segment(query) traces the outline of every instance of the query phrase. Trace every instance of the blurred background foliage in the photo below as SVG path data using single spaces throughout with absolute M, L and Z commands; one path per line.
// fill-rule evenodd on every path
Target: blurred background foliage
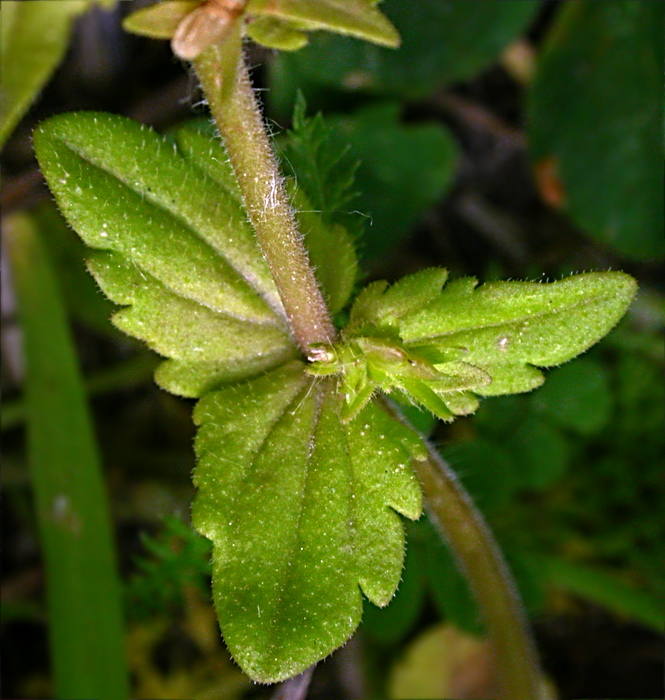
M 514 572 L 537 634 L 545 665 L 564 697 L 655 697 L 661 692 L 665 598 L 664 362 L 663 215 L 663 34 L 665 3 L 628 0 L 420 0 L 385 0 L 382 7 L 403 35 L 403 48 L 396 52 L 321 33 L 299 52 L 280 55 L 248 47 L 274 133 L 287 128 L 300 92 L 311 115 L 321 111 L 339 151 L 358 162 L 353 197 L 336 215 L 355 236 L 366 279 L 390 279 L 434 264 L 481 278 L 555 279 L 574 271 L 622 269 L 637 277 L 641 292 L 627 317 L 607 339 L 581 359 L 550 371 L 546 385 L 534 394 L 486 399 L 476 415 L 445 426 L 410 408 L 410 417 L 452 464 L 492 526 Z M 83 268 L 84 249 L 54 208 L 35 165 L 29 134 L 40 119 L 72 109 L 101 109 L 128 115 L 163 130 L 205 113 L 192 78 L 164 44 L 123 34 L 120 19 L 143 2 L 95 5 L 87 1 L 13 3 L 2 0 L 2 62 L 3 214 L 28 213 L 44 241 L 71 324 L 102 456 L 118 542 L 135 698 L 263 697 L 270 693 L 243 680 L 221 645 L 208 595 L 208 545 L 187 527 L 193 461 L 191 403 L 160 392 L 150 381 L 155 357 L 113 329 L 108 320 L 112 310 Z M 483 630 L 463 579 L 427 519 L 407 525 L 408 549 L 402 584 L 394 601 L 383 611 L 367 604 L 360 634 L 315 672 L 311 697 L 481 697 L 487 694 L 490 658 L 478 636 Z M 3 360 L 3 676 L 9 697 L 36 697 L 49 695 L 43 572 L 25 450 L 25 362 L 10 275 L 3 274 L 2 339 Z M 45 20 L 52 31 L 36 55 L 31 47 Z M 286 161 L 284 166 L 303 178 L 302 165 Z

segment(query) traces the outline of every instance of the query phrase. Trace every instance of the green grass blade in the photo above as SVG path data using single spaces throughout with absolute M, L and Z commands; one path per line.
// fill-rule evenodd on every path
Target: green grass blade
M 7 219 L 5 230 L 23 332 L 26 379 L 25 394 L 28 422 L 28 451 L 40 535 L 46 567 L 52 665 L 55 681 L 54 696 L 66 698 L 94 698 L 114 700 L 128 697 L 128 683 L 125 664 L 120 592 L 108 510 L 98 455 L 81 379 L 64 311 L 50 263 L 33 220 L 23 213 Z
M 150 381 L 159 362 L 157 356 L 149 352 L 142 352 L 116 365 L 101 369 L 96 373 L 84 378 L 84 386 L 89 396 L 93 396 L 134 387 L 142 383 Z M 0 413 L 0 432 L 4 432 L 22 424 L 26 419 L 26 406 L 23 396 L 2 404 L 2 409 Z
M 617 614 L 636 621 L 660 633 L 665 619 L 665 603 L 648 592 L 626 583 L 609 571 L 598 567 L 568 561 L 560 557 L 537 557 L 536 560 L 544 578 L 554 587 L 563 589 L 603 606 Z

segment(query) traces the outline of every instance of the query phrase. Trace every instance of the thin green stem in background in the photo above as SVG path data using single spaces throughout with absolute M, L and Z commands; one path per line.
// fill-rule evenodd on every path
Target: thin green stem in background
M 429 459 L 420 461 L 413 460 L 414 469 L 422 486 L 426 509 L 430 518 L 452 551 L 478 604 L 487 629 L 494 656 L 500 700 L 549 700 L 553 697 L 544 684 L 544 676 L 540 668 L 535 646 L 528 628 L 528 623 L 512 577 L 495 540 L 484 520 L 452 470 L 431 445 L 427 444 Z M 402 422 L 406 422 L 390 401 L 382 401 L 388 412 Z
M 295 338 L 304 355 L 308 355 L 308 347 L 313 344 L 330 343 L 335 339 L 335 330 L 326 305 L 309 262 L 307 253 L 297 226 L 255 97 L 242 56 L 234 89 L 223 84 L 223 76 L 229 73 L 228 66 L 224 64 L 225 55 L 216 46 L 203 53 L 194 65 L 242 192 L 247 212 L 278 289 Z
M 46 572 L 50 643 L 55 697 L 73 699 L 123 700 L 129 696 L 123 632 L 120 589 L 109 512 L 97 449 L 82 382 L 64 310 L 51 266 L 34 221 L 27 214 L 16 214 L 3 222 L 3 233 L 7 243 L 22 330 L 26 367 L 25 396 L 28 425 L 28 452 L 38 525 Z

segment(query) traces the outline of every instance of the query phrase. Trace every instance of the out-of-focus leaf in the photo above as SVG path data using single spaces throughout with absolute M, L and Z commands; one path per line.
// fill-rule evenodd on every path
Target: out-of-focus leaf
M 1 55 L 2 75 L 0 121 L 0 147 L 2 146 L 22 116 L 44 86 L 64 55 L 68 44 L 71 25 L 75 17 L 85 12 L 95 0 L 32 0 L 28 2 L 20 0 L 3 0 L 1 7 L 2 18 Z M 110 8 L 116 0 L 96 0 Z
M 584 435 L 591 435 L 601 430 L 609 421 L 613 406 L 613 399 L 606 370 L 598 361 L 587 358 L 581 358 L 576 362 L 565 365 L 550 372 L 545 386 L 533 398 L 533 405 L 558 425 Z
M 480 509 L 486 512 L 499 510 L 506 505 L 520 484 L 520 477 L 515 462 L 511 453 L 497 444 L 483 438 L 453 444 L 443 449 L 442 453 L 455 469 L 467 489 Z
M 25 214 L 15 214 L 3 222 L 18 302 L 26 364 L 26 399 L 28 423 L 28 452 L 41 543 L 45 559 L 52 659 L 56 697 L 126 698 L 128 693 L 119 587 L 109 515 L 99 459 L 72 340 L 51 263 L 34 221 Z
M 340 399 L 333 379 L 315 380 L 304 374 L 302 364 L 295 363 L 251 381 L 207 394 L 198 404 L 194 418 L 200 426 L 196 446 L 199 462 L 194 476 L 198 491 L 193 513 L 194 525 L 214 543 L 213 594 L 224 638 L 235 659 L 253 679 L 271 683 L 295 675 L 345 642 L 359 624 L 362 608 L 361 588 L 369 600 L 382 607 L 389 602 L 398 584 L 403 561 L 404 533 L 398 517 L 388 506 L 411 518 L 420 517 L 420 493 L 402 440 L 413 441 L 412 434 L 371 402 L 354 422 L 340 423 Z
M 665 600 L 657 599 L 650 594 L 622 581 L 619 577 L 601 569 L 568 561 L 562 558 L 534 556 L 535 562 L 540 568 L 543 578 L 555 587 L 561 588 L 604 606 L 617 613 L 639 622 L 661 634 L 665 617 Z
M 302 48 L 307 44 L 309 39 L 305 30 L 311 27 L 306 23 L 298 23 L 268 16 L 260 16 L 253 19 L 246 27 L 247 35 L 256 42 L 266 47 L 279 50 L 292 51 Z
M 398 51 L 392 51 L 323 33 L 312 36 L 309 46 L 294 54 L 281 54 L 274 59 L 277 65 L 272 70 L 272 89 L 276 90 L 282 105 L 293 100 L 292 95 L 299 86 L 309 98 L 310 87 L 323 86 L 339 89 L 368 91 L 384 95 L 422 97 L 441 85 L 470 78 L 492 62 L 508 44 L 522 32 L 533 17 L 539 6 L 534 0 L 474 0 L 470 2 L 455 0 L 421 0 L 417 2 L 398 0 L 386 0 L 382 7 L 402 36 L 402 45 Z M 281 75 L 287 81 L 279 84 L 274 81 Z
M 299 49 L 308 42 L 307 31 L 325 30 L 347 35 L 384 46 L 395 47 L 399 45 L 400 37 L 387 18 L 377 9 L 375 0 L 280 0 L 250 0 L 242 11 L 248 16 L 247 33 L 253 40 L 269 48 L 291 51 Z M 197 12 L 202 0 L 168 0 L 138 10 L 125 19 L 124 26 L 128 31 L 155 38 L 172 38 L 181 22 L 192 12 Z
M 450 624 L 439 624 L 429 629 L 416 638 L 408 648 L 403 658 L 396 663 L 391 673 L 388 696 L 391 700 L 408 700 L 430 698 L 495 697 L 494 673 L 491 650 L 488 643 L 463 633 Z
M 401 124 L 398 105 L 387 103 L 366 108 L 348 117 L 328 118 L 326 122 L 335 128 L 337 149 L 342 151 L 348 148 L 350 156 L 360 161 L 356 176 L 356 188 L 360 194 L 353 201 L 353 209 L 369 216 L 365 228 L 360 254 L 366 265 L 375 262 L 392 250 L 411 230 L 428 208 L 441 199 L 452 182 L 458 151 L 450 134 L 439 124 Z
M 565 472 L 568 466 L 569 456 L 569 447 L 565 437 L 560 430 L 543 420 L 533 417 L 523 422 L 514 432 L 509 433 L 507 440 L 507 446 L 515 460 L 520 486 L 524 488 L 542 489 L 550 485 L 561 477 Z
M 531 122 L 530 141 L 535 162 L 554 162 L 562 187 L 563 207 L 585 232 L 623 254 L 641 259 L 664 256 L 663 105 L 663 28 L 665 7 L 662 2 L 632 2 L 628 0 L 610 0 L 606 2 L 573 2 L 564 6 L 546 42 L 530 101 Z
M 203 0 L 166 0 L 139 9 L 126 17 L 123 22 L 123 27 L 126 31 L 158 39 L 170 39 L 184 18 L 201 4 Z

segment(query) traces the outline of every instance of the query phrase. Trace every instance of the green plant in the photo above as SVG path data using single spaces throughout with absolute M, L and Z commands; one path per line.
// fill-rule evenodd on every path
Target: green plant
M 240 55 L 244 15 L 233 15 L 212 46 L 195 33 L 174 47 L 195 66 L 224 145 L 201 129 L 185 127 L 166 138 L 122 118 L 101 114 L 64 115 L 45 123 L 34 136 L 42 169 L 63 213 L 91 249 L 89 268 L 109 298 L 125 308 L 115 315 L 113 323 L 168 358 L 157 371 L 157 383 L 175 394 L 199 399 L 194 418 L 198 425 L 195 526 L 214 543 L 214 593 L 224 637 L 238 663 L 255 679 L 270 683 L 296 674 L 343 643 L 359 624 L 362 592 L 376 605 L 387 605 L 397 586 L 403 561 L 404 533 L 394 510 L 413 520 L 421 515 L 419 479 L 428 508 L 466 567 L 504 662 L 505 697 L 538 694 L 539 674 L 501 563 L 474 510 L 434 452 L 404 421 L 384 393 L 421 406 L 445 421 L 475 412 L 479 397 L 530 391 L 545 381 L 540 369 L 564 363 L 600 339 L 622 316 L 635 294 L 635 281 L 621 273 L 586 273 L 556 283 L 494 282 L 479 286 L 473 277 L 448 282 L 446 270 L 430 268 L 392 284 L 376 282 L 364 288 L 348 308 L 358 276 L 352 235 L 328 211 L 336 211 L 349 195 L 353 164 L 330 158 L 329 134 L 306 117 L 301 103 L 287 151 L 292 162 L 307 162 L 311 172 L 285 187 L 273 158 Z M 371 2 L 352 3 L 358 14 L 337 14 L 333 3 L 284 3 L 249 2 L 247 29 L 255 40 L 280 48 L 295 48 L 304 42 L 304 30 L 325 27 L 394 45 L 397 36 Z M 129 20 L 128 25 L 164 37 L 207 11 L 196 3 L 165 3 Z M 485 552 L 478 565 L 469 554 L 476 547 Z

